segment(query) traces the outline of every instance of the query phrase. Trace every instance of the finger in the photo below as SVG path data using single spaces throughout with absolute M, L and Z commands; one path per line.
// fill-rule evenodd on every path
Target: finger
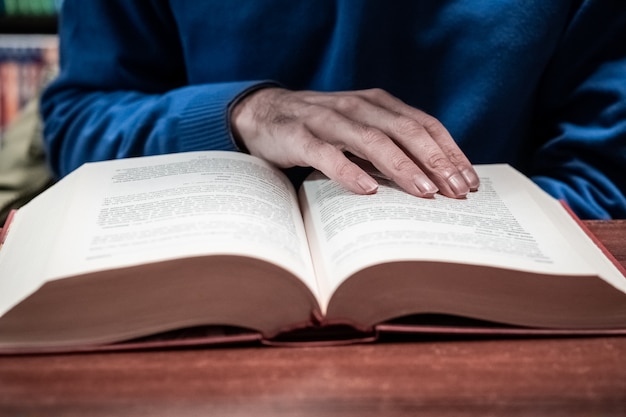
M 469 160 L 454 141 L 443 125 L 435 118 L 423 113 L 420 120 L 402 115 L 396 116 L 386 133 L 393 137 L 409 154 L 415 157 L 418 164 L 442 189 L 451 191 L 458 196 L 464 195 L 469 191 L 477 191 L 479 184 L 479 178 Z
M 471 188 L 462 174 L 457 164 L 451 159 L 451 155 L 444 150 L 438 140 L 434 139 L 431 133 L 420 123 L 411 118 L 399 115 L 393 118 L 391 124 L 384 126 L 385 133 L 392 137 L 431 179 L 438 186 L 441 193 L 447 196 L 457 198 L 465 197 Z
M 359 194 L 372 194 L 376 192 L 378 188 L 378 182 L 356 164 L 348 159 L 338 148 L 311 135 L 310 137 L 304 139 L 305 145 L 301 148 L 303 153 L 302 158 L 303 165 L 314 167 L 331 179 L 337 182 L 352 192 Z
M 315 111 L 315 117 L 310 118 L 308 126 L 312 133 L 323 142 L 331 143 L 338 149 L 349 151 L 360 158 L 370 161 L 375 167 L 409 193 L 421 197 L 431 197 L 438 191 L 437 187 L 409 156 L 390 138 L 379 129 L 357 123 L 345 117 L 341 114 L 331 109 L 322 108 Z
M 341 150 L 341 148 L 326 142 L 315 136 L 307 126 L 294 118 L 282 118 L 282 123 L 272 123 L 264 129 L 266 134 L 258 136 L 256 140 L 248 141 L 248 146 L 252 154 L 262 157 L 280 167 L 303 166 L 310 166 L 320 171 L 352 192 L 359 194 L 371 194 L 377 191 L 378 183 L 359 166 L 348 159 Z M 314 110 L 313 112 L 319 119 L 319 113 L 327 113 L 327 109 Z M 289 138 L 289 144 L 284 143 L 284 138 Z
M 399 117 L 391 124 L 392 132 L 386 132 L 396 139 L 401 141 L 401 145 L 406 145 L 407 132 L 411 137 L 411 132 L 421 134 L 421 128 L 412 126 L 410 120 L 417 122 L 439 146 L 444 155 L 442 160 L 441 154 L 436 153 L 432 154 L 428 157 L 420 160 L 421 165 L 428 174 L 438 174 L 442 177 L 451 178 L 450 169 L 445 161 L 449 160 L 460 174 L 470 190 L 475 191 L 479 185 L 479 178 L 470 161 L 460 149 L 444 125 L 432 116 L 403 102 L 399 99 L 379 89 L 371 89 L 354 92 L 380 107 L 389 110 L 400 116 L 405 116 L 408 120 Z M 395 138 L 395 132 L 406 132 L 402 136 Z
M 469 186 L 455 164 L 450 160 L 438 143 L 418 121 L 374 104 L 356 95 L 345 95 L 336 98 L 335 105 L 341 113 L 347 115 L 346 120 L 353 120 L 344 131 L 338 129 L 345 124 L 337 120 L 321 125 L 327 130 L 315 132 L 318 136 L 325 137 L 335 134 L 330 129 L 336 130 L 343 140 L 350 144 L 350 150 L 362 158 L 372 161 L 376 167 L 391 178 L 407 191 L 420 196 L 431 195 L 438 190 L 446 196 L 457 198 L 465 197 L 470 190 Z M 367 125 L 358 123 L 353 121 L 367 121 Z M 330 114 L 325 117 L 330 121 L 334 116 Z M 416 185 L 419 191 L 412 192 Z

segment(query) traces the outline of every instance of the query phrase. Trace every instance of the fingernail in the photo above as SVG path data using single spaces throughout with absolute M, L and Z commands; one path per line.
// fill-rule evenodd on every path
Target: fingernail
M 474 172 L 470 169 L 465 169 L 460 172 L 465 180 L 471 191 L 474 191 L 478 189 L 480 181 L 479 179 Z
M 449 177 L 448 182 L 452 190 L 457 197 L 462 197 L 466 196 L 469 191 L 467 184 L 461 175 L 457 174 L 453 174 L 453 175 Z
M 439 191 L 438 187 L 433 183 L 425 176 L 416 175 L 414 178 L 414 182 L 420 192 L 422 193 L 423 197 L 431 197 Z
M 373 193 L 377 190 L 378 186 L 378 184 L 375 180 L 368 176 L 363 174 L 358 176 L 356 181 L 359 186 L 365 193 L 369 194 Z

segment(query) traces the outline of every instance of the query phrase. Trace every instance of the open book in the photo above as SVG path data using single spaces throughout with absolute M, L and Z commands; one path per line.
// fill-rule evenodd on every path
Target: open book
M 0 351 L 58 350 L 115 343 L 178 329 L 212 325 L 246 329 L 263 340 L 273 340 L 295 329 L 342 327 L 369 334 L 407 316 L 442 314 L 530 328 L 580 331 L 626 329 L 626 278 L 616 265 L 607 258 L 564 207 L 507 164 L 476 166 L 482 182 L 479 190 L 458 201 L 438 195 L 428 200 L 407 195 L 383 177 L 376 195 L 354 195 L 317 172 L 309 176 L 297 191 L 281 171 L 252 156 L 229 152 L 207 151 L 89 163 L 79 168 L 15 213 L 0 253 Z

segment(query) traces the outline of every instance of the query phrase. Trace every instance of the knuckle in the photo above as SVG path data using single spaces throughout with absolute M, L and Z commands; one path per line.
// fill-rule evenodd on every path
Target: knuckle
M 441 177 L 446 179 L 453 175 L 457 171 L 455 167 L 448 157 L 441 153 L 438 153 L 431 155 L 427 158 L 427 162 L 429 170 Z
M 427 158 L 427 162 L 429 167 L 435 170 L 442 170 L 450 168 L 452 164 L 446 156 L 441 153 L 438 153 L 431 155 Z
M 363 105 L 363 100 L 359 97 L 355 95 L 342 95 L 337 97 L 336 101 L 336 105 L 339 110 L 346 113 L 351 113 L 355 111 Z
M 369 126 L 361 126 L 360 128 L 361 132 L 360 133 L 362 144 L 367 147 L 375 146 L 383 144 L 390 140 L 386 135 L 376 128 Z
M 307 119 L 313 121 L 317 125 L 324 125 L 337 118 L 337 112 L 335 109 L 331 108 L 321 105 L 315 104 L 310 104 L 307 109 Z
M 453 164 L 459 166 L 465 163 L 466 159 L 465 160 L 465 155 L 459 150 L 452 150 L 448 152 L 448 158 L 451 162 Z
M 332 160 L 338 156 L 341 152 L 336 146 L 317 138 L 312 137 L 304 143 L 302 149 L 306 160 L 313 166 L 317 166 L 320 162 Z
M 338 178 L 348 178 L 353 170 L 353 164 L 348 160 L 344 158 L 341 160 L 336 164 L 334 169 L 336 174 Z
M 385 90 L 381 88 L 372 88 L 365 90 L 365 92 L 368 96 L 377 97 L 385 97 L 389 96 L 389 93 Z
M 418 137 L 424 135 L 426 131 L 425 127 L 419 122 L 411 118 L 401 116 L 395 119 L 393 127 L 396 132 L 402 136 L 409 137 Z
M 440 137 L 447 134 L 447 130 L 441 122 L 436 118 L 430 115 L 425 114 L 421 123 L 424 129 L 429 132 L 431 136 L 436 137 Z
M 311 140 L 311 134 L 308 128 L 302 123 L 295 123 L 290 126 L 290 128 L 287 133 L 292 136 L 292 140 L 304 140 L 306 145 L 311 146 L 315 145 L 315 141 Z
M 324 153 L 324 145 L 325 145 L 322 141 L 313 139 L 314 138 L 310 138 L 302 143 L 302 148 L 303 152 L 307 157 L 307 159 L 317 159 L 321 158 Z
M 401 172 L 415 168 L 415 163 L 407 157 L 402 155 L 391 157 L 391 162 L 393 170 L 397 172 Z

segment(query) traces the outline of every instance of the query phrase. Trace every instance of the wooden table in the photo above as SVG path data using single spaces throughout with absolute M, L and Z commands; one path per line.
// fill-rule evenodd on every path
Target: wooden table
M 591 337 L 502 340 L 429 340 L 334 347 L 282 348 L 239 347 L 140 352 L 0 357 L 0 415 L 13 417 L 88 416 L 311 416 L 461 416 L 470 415 L 543 416 L 626 416 L 626 337 Z M 589 226 L 622 263 L 626 265 L 626 225 L 625 221 L 588 222 Z

